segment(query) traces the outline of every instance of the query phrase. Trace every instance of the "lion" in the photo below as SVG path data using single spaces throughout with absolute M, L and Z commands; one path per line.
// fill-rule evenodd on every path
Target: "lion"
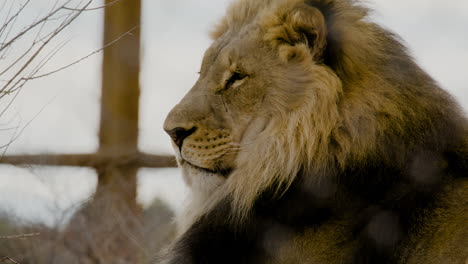
M 211 35 L 213 42 L 204 55 L 198 80 L 181 102 L 172 109 L 163 126 L 171 138 L 183 176 L 192 193 L 187 210 L 177 219 L 178 235 L 174 242 L 165 252 L 158 263 L 208 264 L 213 263 L 465 263 L 468 259 L 468 122 L 461 108 L 431 77 L 418 66 L 395 35 L 368 19 L 369 10 L 354 0 L 236 0 Z

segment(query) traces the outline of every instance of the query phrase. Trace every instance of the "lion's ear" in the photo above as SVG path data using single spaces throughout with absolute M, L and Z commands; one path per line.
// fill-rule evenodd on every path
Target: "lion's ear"
M 315 59 L 319 59 L 323 52 L 326 44 L 326 35 L 327 31 L 324 16 L 317 8 L 313 7 L 304 4 L 297 7 L 291 12 L 289 24 L 302 38 L 296 41 L 306 43 L 311 50 L 311 51 Z
M 320 61 L 326 45 L 326 40 L 327 30 L 324 16 L 317 8 L 309 6 L 305 4 L 301 4 L 291 9 L 287 10 L 280 8 L 279 11 L 275 15 L 264 21 L 268 29 L 268 33 L 265 36 L 266 40 L 272 41 L 276 47 L 287 45 L 291 47 L 295 47 L 301 45 L 306 45 L 315 61 Z M 290 56 L 295 56 L 298 54 L 290 54 Z M 293 49 L 287 49 L 292 53 Z

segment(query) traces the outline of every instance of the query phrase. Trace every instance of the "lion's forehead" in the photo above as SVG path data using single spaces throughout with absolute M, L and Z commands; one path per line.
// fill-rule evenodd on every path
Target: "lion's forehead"
M 230 59 L 243 58 L 248 58 L 261 50 L 262 45 L 260 45 L 263 39 L 260 25 L 257 23 L 249 23 L 251 24 L 246 24 L 239 28 L 234 28 L 227 31 L 221 36 L 215 39 L 208 49 L 205 52 L 202 63 L 205 64 L 212 63 L 216 61 L 220 61 L 228 64 Z

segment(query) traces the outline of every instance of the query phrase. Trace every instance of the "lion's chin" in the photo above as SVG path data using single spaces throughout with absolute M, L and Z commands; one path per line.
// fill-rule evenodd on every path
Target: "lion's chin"
M 180 160 L 180 164 L 183 168 L 186 167 L 193 171 L 197 171 L 201 173 L 202 174 L 209 176 L 211 175 L 216 176 L 227 178 L 232 171 L 232 169 L 228 168 L 213 168 L 215 169 L 210 168 L 206 168 L 198 166 L 186 160 L 182 160 L 181 162 Z
M 221 174 L 215 171 L 198 167 L 188 162 L 184 161 L 185 162 L 179 162 L 182 169 L 182 175 L 186 184 L 188 185 L 191 190 L 192 196 L 191 200 L 203 201 L 226 181 L 227 178 Z

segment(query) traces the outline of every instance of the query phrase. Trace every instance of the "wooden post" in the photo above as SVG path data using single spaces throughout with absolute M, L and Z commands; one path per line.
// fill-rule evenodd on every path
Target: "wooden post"
M 102 72 L 101 118 L 99 134 L 99 148 L 97 156 L 106 157 L 130 157 L 138 155 L 137 143 L 138 139 L 139 69 L 140 31 L 140 0 L 121 0 L 116 3 L 105 8 L 104 23 L 104 45 L 116 39 L 132 29 L 132 34 L 128 34 L 113 45 L 104 49 Z M 137 187 L 137 182 L 136 178 L 138 167 L 135 163 L 127 163 L 109 162 L 96 168 L 98 176 L 98 185 L 92 201 L 74 216 L 64 237 L 64 243 L 68 244 L 70 248 L 80 248 L 80 245 L 87 245 L 86 249 L 77 254 L 85 256 L 82 260 L 86 263 L 142 263 L 144 256 L 139 244 L 142 240 L 141 231 L 141 211 L 136 201 Z M 106 0 L 107 5 L 115 0 Z
M 141 7 L 140 0 L 124 0 L 105 8 L 104 23 L 104 45 L 111 42 L 131 30 L 131 34 L 129 34 L 113 45 L 104 50 L 102 70 L 102 89 L 101 118 L 99 136 L 99 153 L 105 155 L 131 155 L 139 152 L 137 147 L 138 141 L 139 97 L 140 93 L 139 84 L 140 27 Z M 101 190 L 111 191 L 123 197 L 128 205 L 136 208 L 136 179 L 137 167 L 112 165 L 98 169 L 98 187 L 96 197 L 100 194 Z M 115 0 L 106 0 L 107 5 Z

